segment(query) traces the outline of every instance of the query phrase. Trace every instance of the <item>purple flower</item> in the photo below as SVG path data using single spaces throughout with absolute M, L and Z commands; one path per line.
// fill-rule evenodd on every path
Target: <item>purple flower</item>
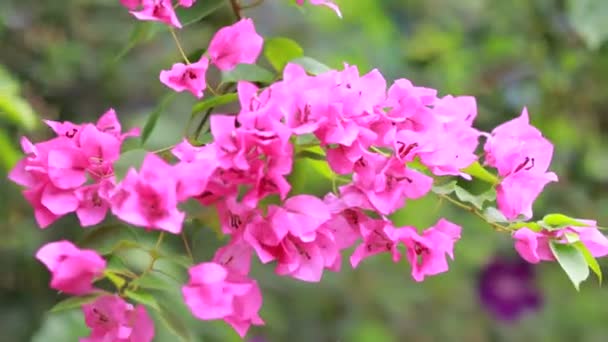
M 534 311 L 538 310 L 542 304 L 542 299 L 541 294 L 535 283 L 535 271 L 532 265 L 519 258 L 511 258 L 497 257 L 482 269 L 479 279 L 478 287 L 478 295 L 483 306 L 497 319 L 510 322 L 518 320 L 523 313 L 527 310 Z

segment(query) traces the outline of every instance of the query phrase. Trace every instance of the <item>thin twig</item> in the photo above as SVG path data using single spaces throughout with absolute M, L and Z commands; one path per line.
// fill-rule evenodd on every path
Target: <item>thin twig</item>
M 183 49 L 181 44 L 175 32 L 175 30 L 171 27 L 169 27 L 169 30 L 173 38 L 182 57 L 187 64 L 191 64 Z
M 229 0 L 230 2 L 233 13 L 234 13 L 237 20 L 241 20 L 242 18 L 241 10 L 241 6 L 239 2 L 239 0 Z

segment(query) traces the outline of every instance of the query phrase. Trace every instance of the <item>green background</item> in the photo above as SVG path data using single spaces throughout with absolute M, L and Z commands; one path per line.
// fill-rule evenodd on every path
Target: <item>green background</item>
M 551 212 L 563 212 L 575 217 L 594 218 L 608 226 L 608 47 L 608 2 L 603 0 L 523 0 L 503 1 L 481 0 L 374 0 L 338 1 L 345 17 L 341 20 L 326 8 L 307 6 L 301 11 L 286 0 L 266 0 L 262 6 L 247 11 L 264 37 L 285 36 L 300 42 L 306 54 L 339 69 L 343 62 L 359 65 L 362 73 L 378 67 L 389 81 L 404 77 L 419 85 L 437 88 L 441 94 L 472 95 L 478 99 L 479 115 L 475 126 L 487 130 L 518 115 L 526 105 L 533 121 L 556 146 L 552 169 L 560 175 L 560 182 L 549 185 L 534 207 L 537 218 Z M 101 0 L 41 1 L 27 0 L 3 0 L 0 4 L 0 218 L 0 341 L 73 341 L 88 334 L 79 309 L 52 314 L 44 313 L 62 297 L 48 288 L 49 273 L 32 256 L 44 242 L 67 237 L 79 240 L 84 233 L 73 217 L 65 217 L 43 232 L 34 225 L 32 209 L 23 201 L 18 187 L 6 180 L 6 171 L 20 156 L 18 138 L 26 133 L 34 142 L 50 137 L 50 131 L 41 125 L 40 119 L 91 121 L 110 107 L 116 108 L 123 123 L 129 127 L 142 124 L 169 91 L 158 82 L 158 72 L 179 59 L 174 43 L 163 25 L 139 25 L 117 1 Z M 412 280 L 407 263 L 393 264 L 386 255 L 368 259 L 355 271 L 346 266 L 339 274 L 327 272 L 319 285 L 274 276 L 272 266 L 254 267 L 253 274 L 260 282 L 264 295 L 262 314 L 268 325 L 252 329 L 248 337 L 263 336 L 269 341 L 599 341 L 608 341 L 608 293 L 593 280 L 586 281 L 578 294 L 556 263 L 545 263 L 536 267 L 545 302 L 541 310 L 511 324 L 493 320 L 476 298 L 478 274 L 488 260 L 496 254 L 513 254 L 512 241 L 508 235 L 495 233 L 481 221 L 431 198 L 408 203 L 396 221 L 426 227 L 443 215 L 463 226 L 463 238 L 457 245 L 450 272 L 417 283 Z M 188 94 L 179 94 L 164 110 L 147 146 L 153 150 L 177 142 L 195 100 Z M 238 341 L 238 337 L 222 322 L 197 322 L 186 313 L 176 288 L 168 296 L 177 310 L 177 318 L 195 341 Z M 214 31 L 233 20 L 227 5 L 178 34 L 189 54 L 205 47 Z M 197 261 L 206 260 L 221 243 L 208 228 L 191 225 L 185 229 L 192 236 Z M 323 193 L 325 184 L 308 172 L 309 165 L 298 164 L 294 176 L 301 189 L 311 185 Z M 160 323 L 156 324 L 158 342 L 178 340 Z M 143 256 L 128 255 L 136 269 Z M 169 240 L 166 248 L 179 248 L 179 240 Z

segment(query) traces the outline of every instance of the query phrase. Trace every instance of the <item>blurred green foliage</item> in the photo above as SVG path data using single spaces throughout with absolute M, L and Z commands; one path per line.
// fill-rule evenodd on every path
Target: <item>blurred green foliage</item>
M 391 80 L 405 76 L 417 84 L 438 88 L 443 93 L 475 95 L 479 104 L 478 127 L 487 130 L 517 115 L 527 105 L 533 122 L 557 145 L 552 168 L 560 175 L 560 183 L 549 186 L 534 208 L 539 219 L 549 212 L 565 212 L 575 217 L 596 218 L 606 226 L 608 221 L 608 44 L 608 3 L 604 0 L 524 0 L 502 1 L 480 0 L 373 0 L 339 1 L 345 17 L 342 21 L 325 8 L 307 7 L 302 11 L 282 0 L 266 0 L 263 6 L 248 11 L 266 37 L 286 36 L 302 44 L 305 54 L 337 68 L 344 62 L 358 65 L 363 72 L 377 67 Z M 85 234 L 72 217 L 63 219 L 44 232 L 36 228 L 30 209 L 15 186 L 6 180 L 6 172 L 19 157 L 19 136 L 26 134 L 34 141 L 48 137 L 49 131 L 40 127 L 40 119 L 91 121 L 110 107 L 115 107 L 126 126 L 144 126 L 149 113 L 158 112 L 158 123 L 144 146 L 153 150 L 178 142 L 195 100 L 182 93 L 158 108 L 167 91 L 158 81 L 158 72 L 180 58 L 167 31 L 157 24 L 137 23 L 117 1 L 93 0 L 45 1 L 7 0 L 0 2 L 0 158 L 2 169 L 0 205 L 0 341 L 73 341 L 87 334 L 79 310 L 48 314 L 44 313 L 62 297 L 47 288 L 48 274 L 32 255 L 44 241 L 68 237 L 78 241 Z M 493 321 L 475 297 L 478 271 L 496 253 L 513 254 L 511 238 L 496 233 L 481 222 L 431 197 L 411 202 L 394 217 L 396 223 L 427 227 L 443 215 L 464 226 L 463 238 L 457 246 L 450 272 L 431 278 L 420 284 L 412 281 L 405 263 L 393 264 L 386 255 L 366 260 L 355 272 L 345 263 L 341 274 L 327 273 L 320 284 L 309 284 L 274 276 L 271 267 L 255 267 L 253 273 L 260 281 L 264 294 L 263 316 L 268 326 L 253 329 L 249 336 L 264 336 L 270 341 L 554 341 L 605 341 L 608 334 L 608 297 L 605 290 L 591 281 L 584 284 L 579 295 L 556 264 L 538 265 L 545 302 L 543 309 L 514 324 Z M 174 280 L 163 279 L 174 286 L 175 317 L 155 317 L 156 321 L 169 320 L 174 330 L 183 331 L 179 324 L 195 329 L 194 341 L 238 341 L 237 335 L 221 322 L 198 322 L 188 315 Z M 199 54 L 215 30 L 232 19 L 227 5 L 178 33 L 189 54 Z M 298 162 L 293 176 L 299 188 L 324 193 L 331 184 L 315 160 Z M 210 229 L 193 224 L 185 229 L 193 241 L 196 260 L 207 260 L 221 243 Z M 145 257 L 134 252 L 123 256 L 135 270 L 145 266 Z M 175 341 L 175 336 L 161 323 L 157 324 L 157 341 Z M 166 273 L 179 277 L 172 265 L 161 266 Z M 178 239 L 167 244 L 179 248 Z

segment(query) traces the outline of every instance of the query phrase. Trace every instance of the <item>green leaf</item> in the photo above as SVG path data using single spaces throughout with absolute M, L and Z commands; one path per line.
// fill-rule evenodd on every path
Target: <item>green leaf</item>
M 144 145 L 153 131 L 160 116 L 164 111 L 166 107 L 174 98 L 177 93 L 171 92 L 163 96 L 160 102 L 154 111 L 150 113 L 142 131 L 141 138 L 141 145 Z
M 206 0 L 202 1 L 197 1 L 193 6 L 189 8 L 179 7 L 175 10 L 178 16 L 183 27 L 196 23 L 200 21 L 213 13 L 225 4 L 227 2 L 224 0 Z
M 0 129 L 0 162 L 4 170 L 11 170 L 21 157 L 20 153 L 13 144 L 13 140 L 9 137 L 4 129 Z
M 581 227 L 585 227 L 589 225 L 570 217 L 563 214 L 549 214 L 544 216 L 542 220 L 543 226 L 548 229 L 557 229 L 569 226 Z
M 131 283 L 140 288 L 146 289 L 167 291 L 172 289 L 176 285 L 170 283 L 164 278 L 152 272 L 150 272 L 143 276 L 135 280 Z
M 117 224 L 112 224 L 108 225 L 105 225 L 92 229 L 86 233 L 84 237 L 79 241 L 78 245 L 82 248 L 94 249 L 104 255 L 113 252 L 120 241 L 130 239 L 136 238 L 128 227 Z
M 264 47 L 264 54 L 270 63 L 278 72 L 282 71 L 287 63 L 292 60 L 303 56 L 303 49 L 298 43 L 288 38 L 282 37 L 274 37 L 276 38 L 266 39 Z
M 505 215 L 496 208 L 492 207 L 489 207 L 484 210 L 483 214 L 488 221 L 494 223 L 504 223 L 508 222 L 508 219 L 504 216 Z
M 538 223 L 534 222 L 515 222 L 517 223 L 512 223 L 509 227 L 510 229 L 515 230 L 520 229 L 525 227 L 537 232 L 539 232 L 544 229 Z
M 590 272 L 587 261 L 583 254 L 579 249 L 572 245 L 561 244 L 551 241 L 550 246 L 553 254 L 562 268 L 566 273 L 574 285 L 577 291 L 579 291 L 581 283 L 588 278 Z
M 456 179 L 445 184 L 439 185 L 433 185 L 432 190 L 435 193 L 441 195 L 448 195 L 452 193 L 456 190 L 457 183 Z
M 121 154 L 119 160 L 114 163 L 114 172 L 117 182 L 120 182 L 126 175 L 129 169 L 132 168 L 139 169 L 144 160 L 146 156 L 149 152 L 143 149 L 134 149 Z
M 317 75 L 325 73 L 332 70 L 330 67 L 320 62 L 313 58 L 304 56 L 304 57 L 297 58 L 291 61 L 291 62 L 299 65 L 303 67 L 309 74 L 313 75 Z
M 327 159 L 323 150 L 320 154 L 319 152 L 311 149 L 305 149 L 307 150 L 302 150 L 297 153 L 296 156 L 298 158 L 306 158 L 321 161 L 326 161 Z
M 596 275 L 601 285 L 603 277 L 601 269 L 598 262 L 589 250 L 583 243 L 582 241 L 578 241 L 573 244 L 575 248 L 577 248 L 582 254 L 586 262 L 589 267 Z
M 478 195 L 472 194 L 463 188 L 456 185 L 455 188 L 455 194 L 461 201 L 468 202 L 472 204 L 479 209 L 483 209 L 483 204 L 487 201 L 493 201 L 496 195 L 494 190 L 490 190 Z
M 254 64 L 238 64 L 233 70 L 227 71 L 222 72 L 222 83 L 228 83 L 233 82 L 235 83 L 242 80 L 245 81 L 266 83 L 267 84 L 272 83 L 274 79 L 273 73 L 262 67 Z
M 7 93 L 8 94 L 0 94 L 0 117 L 18 126 L 27 130 L 31 130 L 35 129 L 39 122 L 38 117 L 29 103 L 22 98 L 16 95 L 12 95 Z
M 80 296 L 70 297 L 59 302 L 52 307 L 49 311 L 52 313 L 79 308 L 83 305 L 90 303 L 94 301 L 104 293 L 101 292 L 97 292 L 84 296 Z
M 225 94 L 208 98 L 196 103 L 193 107 L 192 112 L 193 115 L 207 110 L 213 108 L 230 103 L 234 102 L 234 101 L 238 100 L 238 93 L 228 93 Z
M 189 329 L 183 322 L 183 319 L 177 315 L 167 306 L 163 304 L 159 304 L 160 309 L 159 312 L 159 317 L 165 326 L 176 336 L 183 342 L 192 341 L 193 339 Z
M 608 21 L 605 19 L 608 18 L 608 2 L 604 0 L 568 0 L 568 15 L 571 23 L 576 32 L 581 36 L 589 48 L 594 49 L 598 49 L 608 38 Z
M 110 269 L 106 269 L 104 272 L 104 276 L 113 283 L 116 288 L 118 289 L 122 289 L 126 284 L 127 280 L 120 275 L 114 272 Z
M 152 294 L 140 290 L 136 291 L 127 290 L 123 293 L 130 299 L 134 301 L 147 306 L 159 312 L 160 308 L 158 302 Z
M 472 176 L 473 177 L 482 180 L 491 184 L 498 184 L 499 180 L 497 176 L 493 174 L 483 167 L 480 163 L 476 161 L 462 170 L 461 171 Z

